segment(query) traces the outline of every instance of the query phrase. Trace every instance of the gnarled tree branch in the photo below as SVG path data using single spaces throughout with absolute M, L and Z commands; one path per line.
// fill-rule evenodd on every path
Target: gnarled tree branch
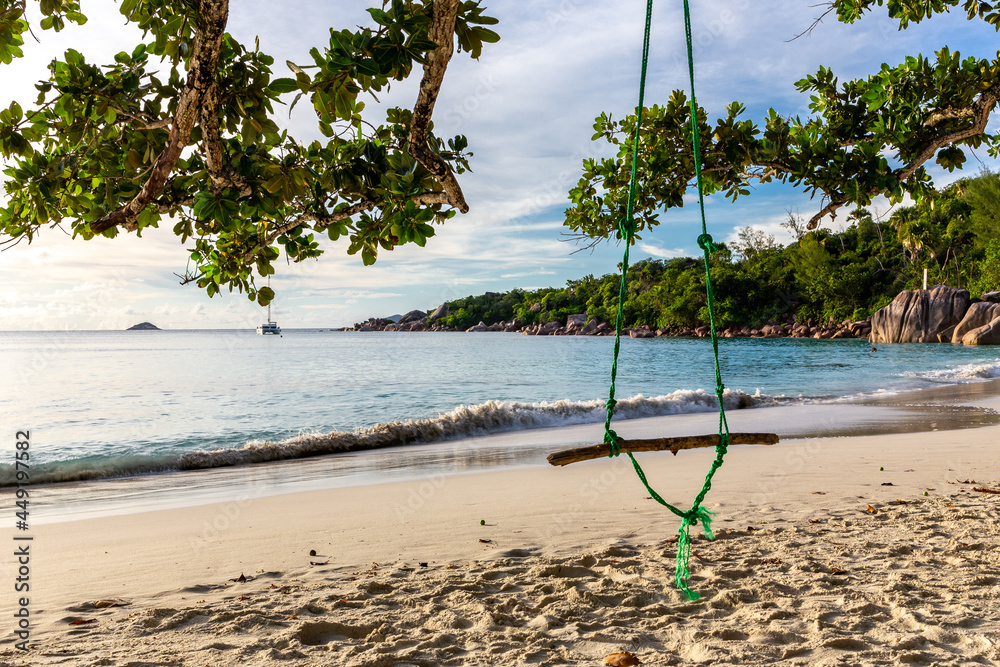
M 464 213 L 469 212 L 469 206 L 454 174 L 446 162 L 429 148 L 427 141 L 429 126 L 437 99 L 447 67 L 454 50 L 454 33 L 459 0 L 435 0 L 430 9 L 432 21 L 428 34 L 429 39 L 437 44 L 437 48 L 428 54 L 417 100 L 414 107 L 408 141 L 408 153 L 425 167 L 443 187 L 448 199 L 447 203 Z
M 924 164 L 935 156 L 938 150 L 971 137 L 984 134 L 991 114 L 1000 99 L 1000 84 L 996 84 L 982 92 L 972 104 L 965 108 L 951 107 L 933 114 L 924 122 L 925 126 L 932 127 L 945 120 L 971 118 L 973 122 L 967 127 L 955 130 L 941 132 L 930 141 L 917 156 L 896 174 L 895 179 L 900 184 L 908 179 Z M 819 212 L 810 218 L 806 228 L 812 230 L 816 229 L 823 217 L 832 213 L 848 202 L 842 198 L 831 197 L 831 201 Z M 881 194 L 881 190 L 871 189 L 865 193 L 872 196 Z
M 91 232 L 100 233 L 117 226 L 132 229 L 139 214 L 155 200 L 165 185 L 184 148 L 188 145 L 191 133 L 200 116 L 203 97 L 216 84 L 217 64 L 222 40 L 228 20 L 228 0 L 198 0 L 196 23 L 186 85 L 178 100 L 177 111 L 173 119 L 166 147 L 159 156 L 146 182 L 138 194 L 124 206 L 101 219 L 90 224 Z
M 264 240 L 244 257 L 248 260 L 254 256 L 262 249 L 270 246 L 279 236 L 312 221 L 315 229 L 320 230 L 342 221 L 348 219 L 361 212 L 373 210 L 379 206 L 379 202 L 369 199 L 363 200 L 333 213 L 323 214 L 312 212 L 307 212 L 282 225 L 268 232 Z M 414 196 L 407 199 L 419 206 L 427 206 L 436 204 L 447 205 L 452 205 L 449 196 L 443 192 L 432 192 Z

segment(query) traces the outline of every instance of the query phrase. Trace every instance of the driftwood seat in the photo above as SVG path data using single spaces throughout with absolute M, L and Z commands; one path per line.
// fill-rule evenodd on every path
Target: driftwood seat
M 619 441 L 619 448 L 622 453 L 631 452 L 670 451 L 675 455 L 681 450 L 718 446 L 720 439 L 719 434 L 659 438 L 655 439 L 624 439 Z M 562 466 L 577 462 L 610 456 L 612 452 L 611 444 L 603 443 L 601 444 L 561 451 L 550 455 L 546 458 L 551 465 Z M 774 433 L 730 433 L 729 438 L 729 445 L 770 445 L 777 444 L 780 438 Z

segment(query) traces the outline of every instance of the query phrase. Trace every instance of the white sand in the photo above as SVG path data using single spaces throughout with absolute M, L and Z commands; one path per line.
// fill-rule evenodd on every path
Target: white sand
M 0 665 L 441 665 L 594 664 L 613 651 L 632 651 L 646 664 L 901 664 L 998 664 L 1000 655 L 1000 497 L 973 489 L 1000 488 L 1000 426 L 981 429 L 892 436 L 787 441 L 774 447 L 733 448 L 705 505 L 717 514 L 717 541 L 695 540 L 692 585 L 703 597 L 692 604 L 672 586 L 676 519 L 649 499 L 625 460 L 602 460 L 558 469 L 543 467 L 308 493 L 38 526 L 32 532 L 32 651 L 26 655 L 12 648 L 14 593 L 0 597 Z M 714 453 L 698 450 L 677 455 L 640 455 L 655 488 L 675 505 L 690 503 Z M 7 589 L 16 575 L 11 557 L 3 558 L 0 585 Z M 115 597 L 129 602 L 126 606 L 96 609 L 93 602 Z M 255 579 L 242 583 L 229 581 L 242 573 Z

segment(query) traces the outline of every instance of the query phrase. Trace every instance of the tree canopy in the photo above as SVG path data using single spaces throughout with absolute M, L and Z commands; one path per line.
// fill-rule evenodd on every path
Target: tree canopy
M 168 217 L 176 235 L 191 247 L 186 282 L 196 281 L 211 296 L 224 287 L 244 292 L 263 305 L 274 297 L 269 287 L 256 287 L 254 277 L 271 275 L 282 250 L 292 262 L 323 254 L 314 232 L 350 239 L 349 254 L 359 253 L 366 266 L 376 261 L 379 252 L 410 242 L 423 246 L 437 224 L 469 208 L 456 177 L 469 168 L 466 137 L 437 137 L 433 132 L 432 115 L 445 72 L 456 48 L 478 60 L 484 45 L 500 39 L 488 26 L 496 23 L 479 0 L 384 0 L 381 7 L 369 9 L 371 26 L 330 31 L 329 43 L 310 48 L 311 63 L 287 63 L 288 76 L 274 76 L 274 58 L 226 33 L 229 0 L 120 0 L 119 12 L 144 33 L 143 42 L 117 54 L 112 65 L 97 65 L 72 48 L 50 64 L 33 106 L 14 102 L 0 113 L 0 151 L 5 161 L 7 205 L 0 210 L 0 237 L 6 245 L 33 240 L 43 227 L 65 225 L 84 239 L 159 226 Z M 24 37 L 36 29 L 58 31 L 87 20 L 76 0 L 39 0 L 40 22 L 30 27 L 25 15 L 28 0 L 6 0 L 0 3 L 0 63 L 23 56 Z M 390 107 L 380 121 L 363 112 L 367 101 L 418 70 L 423 73 L 413 108 Z M 312 104 L 324 140 L 305 143 L 280 129 L 274 117 L 303 100 Z
M 722 193 L 733 200 L 749 194 L 751 182 L 786 182 L 821 198 L 819 209 L 806 223 L 809 230 L 844 206 L 866 207 L 880 194 L 896 204 L 907 194 L 919 203 L 936 195 L 925 165 L 932 159 L 949 171 L 962 168 L 967 150 L 985 147 L 994 158 L 1000 149 L 997 136 L 985 130 L 1000 97 L 1000 59 L 964 57 L 944 46 L 931 58 L 916 54 L 895 67 L 885 64 L 869 77 L 842 82 L 826 66 L 796 83 L 797 90 L 810 95 L 810 117 L 787 117 L 771 108 L 760 123 L 744 118 L 746 105 L 733 101 L 726 109 L 726 115 L 711 125 L 708 112 L 699 106 L 695 112 L 700 131 L 705 194 Z M 634 219 L 637 233 L 654 227 L 662 210 L 683 205 L 683 195 L 694 186 L 695 163 L 690 141 L 692 106 L 685 92 L 676 89 L 664 105 L 645 109 L 639 134 L 638 182 Z M 583 176 L 570 192 L 571 205 L 564 224 L 583 240 L 613 237 L 625 213 L 637 114 L 616 120 L 604 112 L 596 119 L 594 139 L 607 141 L 619 150 L 614 158 L 583 160 Z M 901 30 L 958 7 L 966 13 L 969 21 L 982 21 L 1000 31 L 1000 13 L 992 4 L 975 0 L 832 0 L 817 23 L 831 13 L 841 22 L 852 24 L 876 6 L 885 6 Z

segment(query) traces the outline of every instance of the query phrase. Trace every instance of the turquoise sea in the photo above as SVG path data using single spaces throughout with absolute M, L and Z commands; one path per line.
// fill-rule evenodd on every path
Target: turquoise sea
M 165 478 L 197 488 L 197 470 L 253 468 L 257 477 L 289 460 L 322 457 L 332 466 L 388 468 L 396 472 L 422 465 L 418 452 L 433 452 L 435 444 L 449 443 L 449 462 L 463 455 L 457 443 L 472 436 L 602 421 L 609 380 L 612 339 L 600 337 L 536 337 L 496 333 L 364 333 L 287 329 L 281 337 L 256 335 L 253 331 L 203 330 L 199 331 L 124 331 L 0 332 L 3 354 L 0 414 L 12 451 L 15 430 L 31 430 L 32 485 L 75 489 L 78 495 L 101 480 Z M 780 406 L 868 406 L 859 424 L 883 406 L 882 430 L 913 428 L 920 409 L 902 419 L 893 409 L 903 397 L 926 396 L 947 405 L 961 388 L 993 386 L 1000 375 L 1000 349 L 943 345 L 883 345 L 873 354 L 864 340 L 726 339 L 719 342 L 728 409 L 770 410 Z M 618 386 L 620 419 L 715 412 L 714 376 L 708 339 L 623 339 Z M 965 412 L 969 426 L 994 420 L 992 410 Z M 366 452 L 336 453 L 373 446 L 398 445 L 391 455 Z M 13 483 L 13 467 L 0 460 L 0 485 Z M 838 433 L 849 432 L 853 407 L 838 418 Z M 801 426 L 782 436 L 825 434 Z M 511 464 L 499 455 L 497 464 Z

